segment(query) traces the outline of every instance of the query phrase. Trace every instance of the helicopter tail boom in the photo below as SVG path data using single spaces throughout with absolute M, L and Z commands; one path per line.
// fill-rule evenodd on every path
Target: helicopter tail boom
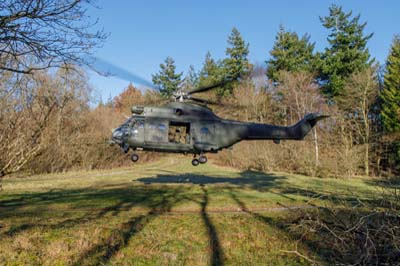
M 310 113 L 305 116 L 302 120 L 291 126 L 278 126 L 266 124 L 250 123 L 247 126 L 247 133 L 244 139 L 251 140 L 263 140 L 268 139 L 273 140 L 278 143 L 281 139 L 302 140 L 308 133 L 316 124 L 320 120 L 327 118 L 328 116 L 317 113 Z

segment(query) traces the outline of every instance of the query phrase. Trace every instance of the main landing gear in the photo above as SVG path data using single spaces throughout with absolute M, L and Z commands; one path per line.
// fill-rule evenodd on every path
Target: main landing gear
M 199 164 L 199 160 L 197 159 L 193 159 L 192 162 L 193 167 L 194 166 L 198 166 Z
M 192 165 L 194 166 L 198 166 L 199 164 L 203 164 L 207 163 L 208 159 L 207 161 L 207 157 L 202 154 L 201 154 L 197 160 L 195 156 L 194 159 L 192 161 Z
M 139 155 L 138 155 L 134 153 L 134 154 L 131 155 L 131 159 L 133 162 L 137 162 L 139 159 Z
M 202 164 L 208 163 L 206 162 L 208 161 L 206 156 L 202 155 L 199 157 L 199 162 Z

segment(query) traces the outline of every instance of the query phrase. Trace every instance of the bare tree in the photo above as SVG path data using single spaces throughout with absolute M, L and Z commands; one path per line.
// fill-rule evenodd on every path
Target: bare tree
M 282 104 L 287 112 L 285 115 L 291 120 L 291 123 L 301 119 L 305 114 L 318 111 L 322 113 L 324 106 L 324 100 L 319 92 L 319 87 L 314 78 L 312 73 L 301 71 L 296 73 L 292 73 L 284 71 L 279 72 L 280 84 L 278 87 L 278 91 L 282 96 Z M 317 126 L 313 130 L 313 138 L 315 153 L 315 166 L 318 166 L 319 162 L 319 152 L 317 130 Z
M 86 65 L 90 64 L 89 56 L 91 49 L 100 45 L 107 36 L 102 30 L 92 32 L 91 29 L 96 25 L 97 21 L 91 21 L 87 14 L 87 6 L 91 5 L 92 0 L 4 0 L 0 2 L 0 70 L 27 74 L 37 70 L 53 67 L 66 66 L 70 64 L 81 65 Z
M 340 109 L 344 111 L 343 116 L 346 120 L 351 132 L 354 136 L 354 140 L 359 144 L 363 145 L 364 155 L 364 174 L 369 175 L 369 155 L 372 125 L 372 109 L 377 100 L 379 85 L 377 81 L 376 72 L 370 68 L 369 69 L 353 74 L 349 79 L 345 87 L 345 91 L 338 101 Z
M 43 133 L 48 125 L 52 115 L 56 109 L 60 99 L 54 94 L 55 87 L 48 75 L 38 72 L 34 76 L 26 75 L 19 77 L 12 75 L 4 77 L 0 77 L 3 85 L 0 91 L 1 95 L 0 110 L 0 134 L 0 167 L 1 175 L 6 175 L 18 171 L 40 152 L 42 145 L 41 140 Z

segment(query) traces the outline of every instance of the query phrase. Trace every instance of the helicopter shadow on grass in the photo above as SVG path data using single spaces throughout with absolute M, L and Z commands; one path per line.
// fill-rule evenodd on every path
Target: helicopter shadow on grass
M 216 176 L 197 174 L 188 173 L 180 174 L 159 174 L 154 177 L 141 178 L 133 180 L 141 182 L 145 184 L 193 184 L 198 185 L 217 184 L 232 185 L 237 186 L 248 187 L 260 191 L 266 191 L 281 184 L 287 177 L 278 175 L 246 170 L 247 171 L 239 172 L 239 176 L 235 177 L 225 176 Z

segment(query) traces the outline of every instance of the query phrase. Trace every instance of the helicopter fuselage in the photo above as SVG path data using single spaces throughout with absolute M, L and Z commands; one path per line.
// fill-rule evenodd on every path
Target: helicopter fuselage
M 119 127 L 113 131 L 112 142 L 120 145 L 122 149 L 126 152 L 130 149 L 137 150 L 144 150 L 164 152 L 186 153 L 201 154 L 210 152 L 215 153 L 225 148 L 229 148 L 236 143 L 242 140 L 255 140 L 268 139 L 278 143 L 283 139 L 301 140 L 311 129 L 322 116 L 315 114 L 310 114 L 293 126 L 285 127 L 266 124 L 251 123 L 221 119 L 217 116 L 207 107 L 190 103 L 172 102 L 164 106 L 158 107 L 133 107 L 131 112 L 135 113 L 124 123 Z

